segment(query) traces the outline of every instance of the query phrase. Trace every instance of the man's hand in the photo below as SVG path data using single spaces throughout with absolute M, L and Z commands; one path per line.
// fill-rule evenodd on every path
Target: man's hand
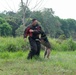
M 44 42 L 45 41 L 41 39 L 40 42 Z
M 29 32 L 34 32 L 34 30 L 30 29 Z

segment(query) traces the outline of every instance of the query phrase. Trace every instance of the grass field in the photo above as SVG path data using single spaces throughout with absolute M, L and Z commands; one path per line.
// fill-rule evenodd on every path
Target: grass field
M 0 53 L 0 75 L 76 75 L 76 51 L 72 52 L 63 52 L 65 51 L 61 52 L 53 51 L 51 53 L 50 59 L 44 59 L 43 56 L 43 52 L 41 52 L 41 54 L 40 58 L 33 58 L 32 60 L 28 60 L 26 59 L 28 52 L 13 52 L 15 53 L 11 52 Z

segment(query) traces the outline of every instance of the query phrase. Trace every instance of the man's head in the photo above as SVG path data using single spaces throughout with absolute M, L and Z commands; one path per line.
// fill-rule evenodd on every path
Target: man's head
M 38 24 L 38 23 L 37 19 L 32 19 L 32 25 L 34 25 Z

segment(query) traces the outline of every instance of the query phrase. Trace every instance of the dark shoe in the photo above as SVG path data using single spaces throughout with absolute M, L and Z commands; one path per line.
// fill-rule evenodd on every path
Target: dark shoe
M 32 56 L 28 56 L 27 59 L 32 59 Z

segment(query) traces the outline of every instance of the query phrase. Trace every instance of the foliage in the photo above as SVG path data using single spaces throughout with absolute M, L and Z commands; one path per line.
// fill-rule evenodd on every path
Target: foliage
M 9 37 L 5 38 L 7 37 L 0 37 L 0 52 L 9 51 L 9 52 L 13 52 L 20 51 L 20 50 L 24 51 L 28 49 L 28 42 L 24 42 L 24 39 L 21 37 L 15 37 L 17 38 Z
M 67 37 L 63 34 L 64 35 L 60 35 L 59 38 L 61 40 L 65 40 L 66 38 Z
M 4 19 L 0 18 L 0 36 L 6 36 L 11 35 L 12 28 L 11 27 Z
M 61 51 L 72 51 L 76 50 L 76 41 L 75 41 L 71 38 L 65 40 L 57 39 L 49 39 L 50 42 L 52 47 L 52 50 Z
M 29 25 L 31 23 L 31 19 L 34 18 L 36 18 L 40 23 L 40 24 L 46 33 L 46 34 L 50 35 L 50 37 L 54 38 L 58 38 L 59 36 L 64 34 L 66 37 L 67 38 L 72 37 L 74 40 L 76 37 L 76 20 L 69 18 L 71 19 L 62 19 L 57 16 L 55 16 L 55 14 L 53 13 L 55 13 L 52 8 L 45 8 L 42 10 L 35 11 L 31 11 L 28 7 L 24 6 L 25 8 L 24 9 L 26 10 L 25 17 L 25 21 L 26 25 L 25 23 L 26 26 L 25 27 Z M 23 11 L 22 6 L 20 6 L 20 8 L 16 13 L 12 11 L 7 11 L 9 12 L 5 11 L 1 13 L 0 14 L 1 20 L 0 18 L 0 25 L 3 25 L 1 23 L 5 23 L 5 22 L 9 24 L 11 26 L 12 30 L 11 34 L 10 35 L 14 36 L 14 37 L 18 35 L 18 36 L 23 34 L 24 27 L 23 29 L 22 25 L 23 15 L 22 9 Z M 3 32 L 5 33 L 2 35 L 6 36 L 7 35 L 3 35 L 7 33 Z M 19 35 L 18 33 L 19 31 Z
M 26 26 L 22 25 L 16 30 L 16 35 L 19 36 L 23 35 L 24 33 L 25 27 Z
M 5 38 L 7 37 L 0 37 L 0 52 L 5 52 L 6 51 L 11 52 L 24 51 L 31 49 L 30 48 L 30 46 L 28 41 L 27 38 L 25 42 L 24 39 L 21 37 L 15 37 L 17 38 L 9 37 Z M 63 40 L 59 39 L 54 39 L 48 38 L 51 45 L 51 50 L 60 51 L 75 51 L 76 49 L 76 43 L 72 38 Z M 44 46 L 42 46 L 42 49 L 44 49 Z

